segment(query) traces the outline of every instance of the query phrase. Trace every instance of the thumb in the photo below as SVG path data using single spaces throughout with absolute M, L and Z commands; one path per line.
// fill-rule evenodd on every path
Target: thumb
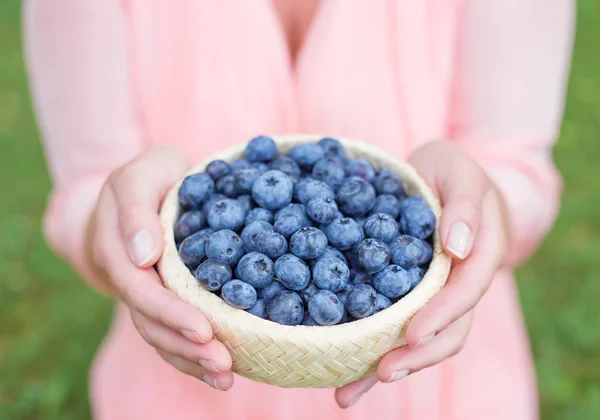
M 429 184 L 436 187 L 443 209 L 440 221 L 440 239 L 445 250 L 460 259 L 466 258 L 471 251 L 475 237 L 479 228 L 481 217 L 481 208 L 484 196 L 490 189 L 490 182 L 482 169 L 466 154 L 454 146 L 446 142 L 436 142 L 417 151 L 409 160 L 422 175 Z
M 177 149 L 165 146 L 157 146 L 149 149 L 111 175 L 109 182 L 114 193 L 118 210 L 119 229 L 124 243 L 133 262 L 140 267 L 150 267 L 156 263 L 163 251 L 163 233 L 158 215 L 159 207 L 167 191 L 187 170 L 188 164 L 183 154 Z

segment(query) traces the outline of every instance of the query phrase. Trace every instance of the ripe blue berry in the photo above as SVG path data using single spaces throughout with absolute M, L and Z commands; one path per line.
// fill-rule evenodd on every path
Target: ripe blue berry
M 359 284 L 366 284 L 372 286 L 373 284 L 373 275 L 369 274 L 363 272 L 357 271 L 353 269 L 352 271 L 351 269 L 349 281 L 353 286 L 355 286 Z
M 273 281 L 274 275 L 274 265 L 272 260 L 267 256 L 258 252 L 252 252 L 243 256 L 240 260 L 236 268 L 236 276 L 256 288 L 263 288 Z
M 359 159 L 349 159 L 346 163 L 345 168 L 345 172 L 347 177 L 357 176 L 369 182 L 373 181 L 375 177 L 375 172 L 371 165 L 367 162 L 363 160 Z
M 431 246 L 423 240 L 407 235 L 401 235 L 397 237 L 389 244 L 392 262 L 406 269 L 410 268 L 414 266 L 426 264 L 430 262 L 432 255 Z
M 388 194 L 382 194 L 376 197 L 374 205 L 371 211 L 371 214 L 382 213 L 387 214 L 391 216 L 395 219 L 397 219 L 400 213 L 400 202 L 398 198 L 392 195 Z
M 379 312 L 391 306 L 391 301 L 385 296 L 379 293 L 376 296 L 375 309 L 375 313 Z
M 233 279 L 224 284 L 221 290 L 221 298 L 226 301 L 230 305 L 239 309 L 249 309 L 257 302 L 257 294 L 255 289 L 249 284 L 237 279 Z
M 302 322 L 304 315 L 304 309 L 301 298 L 295 292 L 289 291 L 282 291 L 269 302 L 267 310 L 268 314 L 268 319 L 283 325 L 298 325 Z
M 297 215 L 292 213 L 286 213 L 279 217 L 275 222 L 273 227 L 274 231 L 278 232 L 287 239 L 288 239 L 297 231 L 302 227 L 302 222 L 301 218 Z
M 385 268 L 389 263 L 391 258 L 389 249 L 384 242 L 377 239 L 371 239 L 364 239 L 357 247 L 357 255 L 358 263 L 366 273 L 373 274 Z
M 231 171 L 230 165 L 226 162 L 222 160 L 212 160 L 206 167 L 205 172 L 215 181 L 223 176 L 228 175 Z
M 329 290 L 333 292 L 337 292 L 343 289 L 346 284 L 347 284 L 349 276 L 349 269 L 344 262 L 336 258 L 327 258 L 329 259 L 324 259 L 317 262 L 313 270 L 313 279 L 316 285 L 321 289 Z
M 306 210 L 309 217 L 313 220 L 319 223 L 330 223 L 334 220 L 337 215 L 338 209 L 337 205 L 334 199 L 330 198 L 317 197 L 310 200 L 306 206 Z
M 199 265 L 206 256 L 206 245 L 211 235 L 206 232 L 199 231 L 191 235 L 182 242 L 179 249 L 179 254 L 182 261 L 189 267 L 195 267 Z
M 268 305 L 266 301 L 262 299 L 257 299 L 256 303 L 246 311 L 260 318 L 265 319 L 267 318 L 267 307 Z
M 225 175 L 217 180 L 215 186 L 215 190 L 219 193 L 224 195 L 230 198 L 235 198 L 237 195 L 237 191 L 235 187 L 234 176 L 232 175 Z
M 204 226 L 205 220 L 204 214 L 200 211 L 196 210 L 191 210 L 183 213 L 177 222 L 175 228 L 175 240 L 178 242 L 182 241 L 189 236 L 194 233 L 200 230 Z
M 277 147 L 275 143 L 272 138 L 265 136 L 258 136 L 250 141 L 246 147 L 245 151 L 245 155 L 247 159 L 251 162 L 262 162 L 269 161 L 273 159 L 277 153 Z
M 356 177 L 347 179 L 338 190 L 336 196 L 336 200 L 341 211 L 346 214 L 352 216 L 360 216 L 365 215 L 370 211 L 374 204 L 375 200 L 375 191 L 372 185 L 368 182 L 362 179 Z
M 305 205 L 296 203 L 292 203 L 280 209 L 276 212 L 274 216 L 274 220 L 276 221 L 283 215 L 291 213 L 297 215 L 301 219 L 302 227 L 308 227 L 312 226 L 312 223 L 308 217 L 307 214 Z
M 403 186 L 401 182 L 391 171 L 387 170 L 381 170 L 373 182 L 374 188 L 378 194 L 390 194 L 399 197 L 404 196 L 405 194 Z
M 338 157 L 344 159 L 346 155 L 344 148 L 341 143 L 337 140 L 332 138 L 327 138 L 327 137 L 320 140 L 318 144 L 323 150 L 326 157 Z
M 254 242 L 256 246 L 258 251 L 268 256 L 273 259 L 275 259 L 282 255 L 287 251 L 288 245 L 286 240 L 284 236 L 274 231 L 262 231 L 256 235 Z
M 325 182 L 310 178 L 304 181 L 299 181 L 296 185 L 294 192 L 294 196 L 299 202 L 303 204 L 307 204 L 310 200 L 317 197 L 335 199 L 335 194 L 332 188 L 327 184 Z
M 272 224 L 273 220 L 273 215 L 271 211 L 260 207 L 251 209 L 247 212 L 244 223 L 246 227 L 251 223 L 257 221 L 262 221 L 267 223 Z
M 207 173 L 198 173 L 186 177 L 179 188 L 178 195 L 180 203 L 183 207 L 193 209 L 199 209 L 204 201 L 206 201 L 214 191 L 215 185 L 213 180 Z
M 367 237 L 379 239 L 385 242 L 389 242 L 399 234 L 398 225 L 392 216 L 382 213 L 370 215 L 364 222 L 364 231 Z
M 374 276 L 374 288 L 380 293 L 389 298 L 397 298 L 403 296 L 410 290 L 411 280 L 409 273 L 401 267 L 397 265 L 389 265 Z
M 324 233 L 318 229 L 313 227 L 300 228 L 295 234 L 293 234 L 290 240 L 290 249 L 293 254 L 304 259 L 310 259 L 317 258 L 323 254 L 327 246 L 327 239 Z
M 206 243 L 206 256 L 211 259 L 222 261 L 232 266 L 238 263 L 239 259 L 243 256 L 244 251 L 240 237 L 235 232 L 225 229 L 216 232 L 211 235 Z
M 351 316 L 357 319 L 361 319 L 370 316 L 375 312 L 376 302 L 376 291 L 371 287 L 365 284 L 361 284 L 354 287 L 354 289 L 348 294 L 345 306 Z
M 435 216 L 429 207 L 426 201 L 420 197 L 412 196 L 414 197 L 409 197 L 402 201 L 400 205 L 400 229 L 403 233 L 422 239 L 428 238 L 433 232 L 435 228 Z
M 244 159 L 238 159 L 230 163 L 230 174 L 233 175 L 239 171 L 240 170 L 244 169 L 248 169 L 252 167 L 251 163 L 248 160 Z
M 308 265 L 302 259 L 290 254 L 284 254 L 275 261 L 274 268 L 276 277 L 286 288 L 297 291 L 305 289 L 310 281 L 310 271 Z
M 325 231 L 328 240 L 331 245 L 342 251 L 350 249 L 359 243 L 363 238 L 363 233 L 360 227 L 356 221 L 350 218 L 340 218 L 332 221 L 327 227 Z
M 258 298 L 267 301 L 271 300 L 274 297 L 280 292 L 286 290 L 284 285 L 278 281 L 273 281 L 263 288 L 257 290 Z
M 301 170 L 299 166 L 294 159 L 289 156 L 284 155 L 280 155 L 273 160 L 270 167 L 274 170 L 278 170 L 284 173 L 293 179 L 298 179 L 301 174 Z
M 345 177 L 345 172 L 343 167 L 336 158 L 328 157 L 330 158 L 324 158 L 316 162 L 313 168 L 312 173 L 313 178 L 324 182 L 328 185 L 335 191 L 340 187 Z
M 291 179 L 282 172 L 274 170 L 270 170 L 258 178 L 255 182 L 252 188 L 252 196 L 255 202 L 262 207 L 271 210 L 279 209 L 287 205 L 291 202 L 293 193 L 293 185 Z
M 233 199 L 226 199 L 214 203 L 208 214 L 208 223 L 210 227 L 216 230 L 220 230 L 224 229 L 235 230 L 239 229 L 243 224 L 245 217 L 245 211 L 240 202 Z
M 292 148 L 289 152 L 289 154 L 298 164 L 302 169 L 306 171 L 310 171 L 315 163 L 324 157 L 324 152 L 322 148 L 315 144 L 302 144 Z
M 345 305 L 347 298 L 348 294 L 354 289 L 354 285 L 347 283 L 340 291 L 336 293 L 341 302 Z
M 194 274 L 200 285 L 206 290 L 214 292 L 220 290 L 224 284 L 232 279 L 232 271 L 229 265 L 221 261 L 209 259 L 201 263 L 196 270 Z
M 305 305 L 308 305 L 309 300 L 319 291 L 319 289 L 312 281 L 299 293 Z
M 226 195 L 218 193 L 211 195 L 207 200 L 202 206 L 202 212 L 206 220 L 208 217 L 209 212 L 213 205 L 217 202 L 228 198 Z
M 257 168 L 251 168 L 247 169 L 239 170 L 234 176 L 234 184 L 235 190 L 237 194 L 247 194 L 251 192 L 254 183 L 262 173 Z
M 319 324 L 312 318 L 308 312 L 309 311 L 306 311 L 303 318 L 302 323 L 302 325 L 307 326 L 318 326 Z
M 333 325 L 338 323 L 342 318 L 344 310 L 344 307 L 342 303 L 335 294 L 327 290 L 319 290 L 309 301 L 308 306 L 308 310 L 312 318 L 320 325 Z
M 247 252 L 258 251 L 258 248 L 256 244 L 256 237 L 260 232 L 267 231 L 271 231 L 273 228 L 273 226 L 266 222 L 261 221 L 257 221 L 249 224 L 242 230 L 241 237 L 243 244 L 244 248 Z
M 417 267 L 411 267 L 408 271 L 408 272 L 410 276 L 411 283 L 410 288 L 411 290 L 415 288 L 421 281 L 425 275 L 426 271 L 424 268 L 416 266 Z

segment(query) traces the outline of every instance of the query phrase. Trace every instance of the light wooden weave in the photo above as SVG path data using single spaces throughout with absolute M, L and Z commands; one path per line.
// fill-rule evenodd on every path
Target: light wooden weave
M 428 271 L 420 284 L 406 296 L 389 308 L 370 317 L 342 325 L 309 327 L 303 326 L 284 326 L 259 318 L 230 306 L 215 295 L 203 289 L 179 258 L 174 241 L 173 228 L 179 213 L 177 193 L 180 183 L 172 187 L 163 203 L 160 216 L 165 235 L 164 254 L 158 264 L 159 272 L 166 287 L 174 292 L 184 301 L 199 309 L 209 320 L 216 336 L 229 350 L 232 356 L 234 372 L 250 379 L 283 387 L 338 387 L 361 378 L 374 370 L 381 357 L 390 350 L 405 345 L 404 329 L 411 317 L 431 299 L 444 285 L 450 269 L 450 258 L 441 250 L 437 227 L 434 239 L 434 256 Z M 368 161 L 377 169 L 384 168 L 390 169 L 403 181 L 408 192 L 419 195 L 426 199 L 439 221 L 441 210 L 438 200 L 423 180 L 410 165 L 394 158 L 387 152 L 359 141 L 339 138 L 350 157 L 359 157 Z M 282 152 L 297 144 L 317 141 L 323 136 L 311 135 L 273 137 Z M 234 160 L 241 157 L 245 148 L 244 143 L 215 155 L 193 169 L 190 173 L 201 172 L 212 159 Z

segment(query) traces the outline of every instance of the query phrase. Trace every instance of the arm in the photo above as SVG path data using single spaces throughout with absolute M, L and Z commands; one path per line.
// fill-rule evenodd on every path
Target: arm
M 118 1 L 29 0 L 24 7 L 25 47 L 31 87 L 52 179 L 54 183 L 44 221 L 45 234 L 51 247 L 66 259 L 87 279 L 100 287 L 100 280 L 87 262 L 85 236 L 87 223 L 103 183 L 112 170 L 130 160 L 142 150 L 142 142 L 139 128 L 135 119 L 127 58 L 124 14 Z
M 469 0 L 466 5 L 458 43 L 456 78 L 451 120 L 451 137 L 454 143 L 463 149 L 481 165 L 501 193 L 508 208 L 509 228 L 508 262 L 513 264 L 523 259 L 532 252 L 554 221 L 558 210 L 560 195 L 560 180 L 551 158 L 552 148 L 558 133 L 562 116 L 564 95 L 574 30 L 574 2 L 567 0 L 507 0 L 503 1 Z

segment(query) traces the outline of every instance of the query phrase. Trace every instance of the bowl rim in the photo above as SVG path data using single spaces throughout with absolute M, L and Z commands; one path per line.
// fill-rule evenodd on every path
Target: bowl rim
M 215 334 L 219 339 L 219 319 L 226 319 L 229 324 L 239 325 L 241 330 L 251 328 L 256 336 L 267 336 L 276 341 L 285 340 L 304 348 L 310 348 L 311 343 L 345 341 L 361 341 L 372 331 L 404 329 L 409 320 L 419 310 L 444 286 L 450 270 L 451 260 L 450 256 L 442 250 L 439 234 L 439 223 L 441 212 L 441 206 L 436 196 L 424 180 L 411 165 L 391 155 L 387 151 L 361 141 L 342 137 L 333 137 L 342 143 L 351 157 L 359 157 L 373 164 L 376 168 L 384 167 L 399 176 L 408 191 L 418 194 L 426 200 L 436 217 L 436 226 L 433 238 L 433 258 L 423 279 L 414 289 L 397 302 L 386 309 L 371 316 L 344 324 L 329 326 L 287 326 L 257 317 L 243 310 L 233 308 L 215 294 L 202 288 L 192 274 L 179 257 L 174 238 L 173 229 L 179 214 L 178 190 L 185 176 L 169 189 L 161 206 L 160 219 L 164 234 L 164 250 L 157 267 L 165 287 L 174 292 L 184 301 L 199 309 L 208 319 L 213 327 Z M 247 143 L 241 143 L 222 151 L 214 154 L 189 170 L 186 175 L 202 172 L 208 163 L 217 159 L 228 161 L 242 157 Z M 314 134 L 299 134 L 295 135 L 271 136 L 277 144 L 280 151 L 286 151 L 295 145 L 303 143 L 313 143 L 327 136 Z M 399 345 L 406 344 L 401 333 Z

